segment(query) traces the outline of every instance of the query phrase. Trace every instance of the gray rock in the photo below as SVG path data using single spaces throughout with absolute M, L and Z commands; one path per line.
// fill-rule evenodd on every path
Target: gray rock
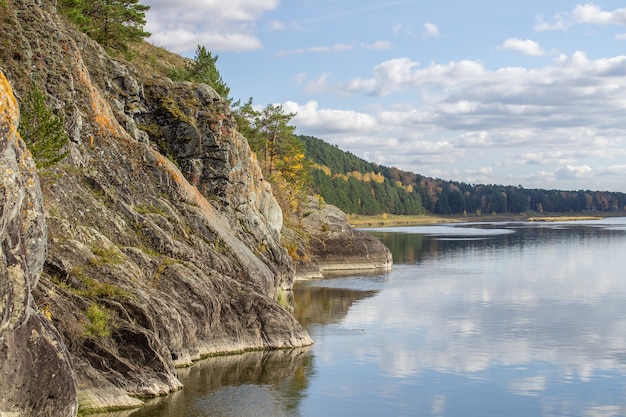
M 344 213 L 336 207 L 322 202 L 318 199 L 310 197 L 306 206 L 302 225 L 308 237 L 306 241 L 301 243 L 302 260 L 297 263 L 296 272 L 299 279 L 322 277 L 332 274 L 340 274 L 353 273 L 357 271 L 382 272 L 390 270 L 393 265 L 392 253 L 380 241 L 371 235 L 355 229 L 350 226 Z
M 294 279 L 294 265 L 279 240 L 282 221 L 281 211 L 244 138 L 236 132 L 228 107 L 208 86 L 186 83 L 173 83 L 168 79 L 137 73 L 130 64 L 109 57 L 101 47 L 60 20 L 52 7 L 38 7 L 32 1 L 16 2 L 0 23 L 6 42 L 17 49 L 0 48 L 0 61 L 23 98 L 35 79 L 59 114 L 65 116 L 66 130 L 70 133 L 69 156 L 40 176 L 45 205 L 15 185 L 16 203 L 2 215 L 22 215 L 20 223 L 0 223 L 9 236 L 3 254 L 19 242 L 14 257 L 28 250 L 32 255 L 23 259 L 23 271 L 31 271 L 28 279 L 12 279 L 1 294 L 22 294 L 20 299 L 13 297 L 5 315 L 21 323 L 40 322 L 39 334 L 55 326 L 75 366 L 80 408 L 86 411 L 142 405 L 136 397 L 163 395 L 182 387 L 176 376 L 176 366 L 187 366 L 206 355 L 250 350 L 288 348 L 312 344 L 312 340 L 287 309 L 278 304 L 278 289 L 289 291 Z M 46 366 L 22 368 L 25 381 L 38 381 L 49 376 Z M 67 398 L 53 392 L 54 407 L 61 408 L 70 398 L 76 406 L 76 390 L 66 389 Z M 8 402 L 21 391 L 20 402 L 37 402 L 39 393 L 20 390 L 7 395 Z M 38 365 L 51 355 L 31 349 L 33 354 L 20 359 Z M 5 343 L 23 343 L 24 334 L 9 331 Z M 32 300 L 45 307 L 51 321 L 43 321 Z M 37 181 L 32 163 L 27 167 L 34 185 Z M 48 227 L 47 246 L 43 227 L 44 211 Z M 14 369 L 3 360 L 3 373 Z M 29 297 L 28 288 L 39 282 Z M 14 146 L 2 151 L 17 153 Z
M 0 415 L 73 416 L 77 413 L 76 383 L 69 354 L 59 333 L 37 307 L 30 291 L 37 285 L 46 255 L 46 234 L 42 196 L 33 160 L 16 131 L 19 119 L 19 109 L 11 88 L 5 76 L 0 72 L 0 312 L 0 384 L 3 388 L 0 397 Z M 45 311 L 46 306 L 39 306 Z

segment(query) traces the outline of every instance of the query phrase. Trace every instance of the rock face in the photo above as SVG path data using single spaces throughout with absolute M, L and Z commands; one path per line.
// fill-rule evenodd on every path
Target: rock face
M 5 76 L 0 71 L 0 301 L 0 380 L 3 388 L 0 397 L 0 415 L 33 416 L 71 416 L 77 413 L 76 384 L 69 354 L 58 332 L 35 305 L 31 292 L 37 285 L 46 255 L 46 233 L 41 192 L 33 161 L 16 131 L 19 119 L 19 109 L 11 88 Z
M 7 266 L 0 270 L 3 304 L 2 337 L 0 385 L 23 383 L 15 391 L 5 390 L 0 407 L 40 404 L 45 393 L 61 415 L 76 413 L 75 391 L 69 363 L 74 362 L 80 408 L 84 410 L 142 406 L 136 397 L 162 395 L 181 388 L 174 370 L 206 355 L 255 349 L 292 348 L 313 343 L 308 334 L 278 300 L 278 289 L 289 292 L 294 280 L 294 264 L 280 243 L 282 213 L 245 140 L 236 130 L 227 105 L 206 85 L 173 82 L 164 77 L 138 73 L 131 64 L 110 58 L 99 46 L 57 17 L 53 0 L 7 0 L 0 7 L 0 27 L 6 47 L 0 48 L 0 64 L 21 98 L 36 84 L 45 93 L 47 106 L 63 117 L 69 138 L 67 159 L 40 172 L 42 203 L 32 162 L 20 162 L 25 148 L 9 137 L 0 147 L 3 156 L 19 158 L 6 169 L 26 175 L 19 180 L 3 175 L 2 181 L 16 182 L 14 194 L 5 191 L 1 222 L 2 252 Z M 47 393 L 30 392 L 30 385 L 59 378 L 59 383 Z M 21 349 L 20 370 L 3 359 Z M 14 136 L 16 120 L 12 119 L 5 130 Z M 51 318 L 49 322 L 35 309 L 35 304 Z M 49 234 L 44 234 L 44 212 Z
M 338 274 L 353 273 L 357 271 L 368 271 L 373 272 L 386 271 L 392 268 L 393 261 L 391 252 L 376 238 L 368 234 L 355 229 L 350 226 L 344 213 L 335 206 L 322 203 L 317 199 L 310 197 L 302 224 L 308 236 L 306 240 L 301 242 L 301 252 L 309 255 L 300 258 L 296 265 L 296 273 L 298 278 L 302 279 L 318 277 L 323 277 L 330 274 Z

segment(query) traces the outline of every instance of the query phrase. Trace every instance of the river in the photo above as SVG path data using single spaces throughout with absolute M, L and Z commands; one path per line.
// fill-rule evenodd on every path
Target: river
M 420 416 L 524 417 L 535 416 L 626 416 L 626 218 L 609 218 L 605 220 L 552 223 L 469 223 L 378 229 L 368 229 L 393 251 L 395 266 L 390 273 L 330 278 L 297 283 L 295 290 L 296 315 L 316 342 L 312 347 L 290 351 L 258 352 L 208 359 L 179 372 L 186 388 L 165 398 L 149 401 L 142 410 L 104 414 L 108 416 L 132 417 L 215 416 L 225 417 Z

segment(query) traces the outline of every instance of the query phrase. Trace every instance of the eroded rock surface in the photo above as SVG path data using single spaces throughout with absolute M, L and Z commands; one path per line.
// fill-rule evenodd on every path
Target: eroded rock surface
M 277 299 L 278 289 L 289 292 L 294 281 L 294 265 L 280 242 L 282 214 L 269 185 L 265 181 L 245 139 L 236 131 L 226 103 L 204 84 L 176 83 L 154 74 L 138 73 L 131 64 L 111 58 L 97 44 L 64 23 L 56 14 L 54 2 L 39 0 L 7 1 L 1 12 L 0 28 L 10 48 L 0 48 L 0 62 L 21 98 L 36 84 L 45 93 L 47 106 L 64 119 L 69 138 L 67 159 L 40 172 L 43 200 L 21 198 L 20 205 L 38 215 L 18 223 L 2 223 L 2 232 L 15 233 L 20 227 L 25 231 L 43 229 L 43 212 L 48 226 L 48 252 L 44 259 L 46 234 L 26 234 L 20 245 L 38 253 L 38 260 L 30 271 L 31 277 L 44 270 L 33 292 L 36 303 L 52 320 L 44 322 L 23 289 L 31 284 L 23 278 L 23 287 L 2 290 L 20 294 L 23 299 L 11 303 L 22 307 L 21 322 L 35 319 L 43 327 L 53 325 L 59 331 L 75 366 L 80 406 L 83 410 L 141 406 L 137 397 L 162 395 L 181 388 L 174 367 L 186 366 L 205 355 L 259 349 L 290 348 L 313 343 L 308 334 Z M 45 377 L 30 368 L 23 378 Z M 33 361 L 45 360 L 47 356 L 35 354 Z M 31 163 L 30 178 L 37 183 Z M 17 206 L 2 213 L 19 211 Z
M 350 226 L 344 213 L 336 207 L 322 202 L 315 198 L 311 197 L 305 210 L 302 225 L 306 233 L 305 237 L 301 239 L 302 255 L 296 265 L 296 275 L 302 279 L 320 277 L 331 274 L 340 274 L 353 273 L 357 271 L 367 271 L 371 272 L 386 271 L 392 268 L 393 262 L 392 255 L 388 248 L 373 236 L 361 231 L 357 230 Z
M 21 416 L 74 416 L 77 410 L 76 385 L 69 354 L 59 333 L 38 309 L 30 291 L 37 286 L 46 255 L 46 233 L 42 197 L 34 162 L 17 132 L 19 113 L 17 101 L 5 76 L 0 71 L 0 387 L 0 415 Z

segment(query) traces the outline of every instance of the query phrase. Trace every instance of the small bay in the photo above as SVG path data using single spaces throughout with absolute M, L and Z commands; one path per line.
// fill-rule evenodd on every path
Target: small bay
M 108 416 L 300 416 L 304 417 L 333 416 L 626 416 L 626 218 L 609 218 L 604 220 L 544 223 L 464 223 L 429 226 L 368 229 L 392 250 L 395 264 L 392 272 L 299 282 L 295 287 L 296 316 L 316 341 L 312 347 L 292 351 L 258 352 L 208 359 L 179 372 L 186 389 L 165 398 L 150 401 L 140 410 L 104 414 Z

